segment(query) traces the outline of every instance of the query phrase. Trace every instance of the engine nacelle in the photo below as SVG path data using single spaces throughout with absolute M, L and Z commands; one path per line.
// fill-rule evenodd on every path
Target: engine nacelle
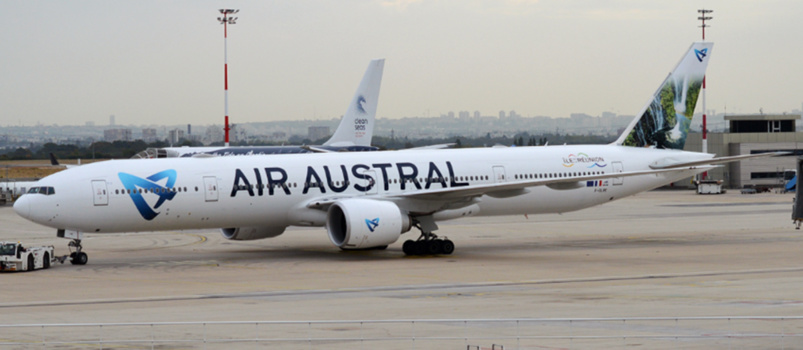
M 276 237 L 284 233 L 285 227 L 238 227 L 236 228 L 222 228 L 221 233 L 224 238 L 231 240 L 253 240 Z
M 362 249 L 386 246 L 396 241 L 402 233 L 411 229 L 411 219 L 399 209 L 397 205 L 391 202 L 367 199 L 347 199 L 333 203 L 327 213 L 326 226 L 330 240 L 335 245 L 343 249 Z

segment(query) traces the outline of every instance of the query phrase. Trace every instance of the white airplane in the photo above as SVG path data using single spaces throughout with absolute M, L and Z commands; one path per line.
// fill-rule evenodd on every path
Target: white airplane
M 469 216 L 514 215 L 569 212 L 595 206 L 674 182 L 713 168 L 714 165 L 767 154 L 714 158 L 713 154 L 682 151 L 713 43 L 695 42 L 641 112 L 616 142 L 608 145 L 566 145 L 562 146 L 339 153 L 318 153 L 265 156 L 157 159 L 146 162 L 135 160 L 111 160 L 68 169 L 38 181 L 39 191 L 24 195 L 13 205 L 16 213 L 34 222 L 57 229 L 58 236 L 73 239 L 70 246 L 77 247 L 71 262 L 82 265 L 88 260 L 80 245 L 84 233 L 99 233 L 220 228 L 223 236 L 232 240 L 253 240 L 279 236 L 289 226 L 325 226 L 332 244 L 342 249 L 381 249 L 397 241 L 401 235 L 414 227 L 421 231 L 420 238 L 403 243 L 403 251 L 409 255 L 452 254 L 454 242 L 436 237 L 437 222 Z
M 190 157 L 198 155 L 207 156 L 255 155 L 350 151 L 375 151 L 379 148 L 371 146 L 373 132 L 385 59 L 377 59 L 370 62 L 349 106 L 333 136 L 322 145 L 316 146 L 262 146 L 200 147 L 178 147 L 152 148 L 138 153 L 133 158 L 161 158 Z

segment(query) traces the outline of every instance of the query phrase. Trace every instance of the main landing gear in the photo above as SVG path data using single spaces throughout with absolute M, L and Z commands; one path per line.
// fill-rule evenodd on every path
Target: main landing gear
M 440 239 L 435 235 L 431 233 L 428 235 L 422 234 L 418 240 L 408 240 L 403 243 L 403 252 L 407 255 L 417 256 L 430 255 L 449 255 L 454 252 L 455 246 L 451 240 L 445 239 Z
M 85 265 L 88 261 L 88 255 L 82 251 L 81 239 L 73 239 L 67 244 L 71 251 L 70 258 L 70 262 L 75 265 Z
M 451 240 L 438 238 L 432 231 L 436 230 L 437 226 L 431 216 L 417 218 L 415 227 L 421 230 L 421 236 L 416 240 L 409 240 L 405 241 L 402 248 L 405 255 L 412 256 L 437 255 L 449 255 L 454 252 L 455 246 Z

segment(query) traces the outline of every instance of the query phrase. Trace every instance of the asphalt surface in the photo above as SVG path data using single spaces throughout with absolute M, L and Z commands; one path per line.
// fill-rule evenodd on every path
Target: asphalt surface
M 412 230 L 384 251 L 344 252 L 330 244 L 324 229 L 291 229 L 278 238 L 255 241 L 226 241 L 216 230 L 90 235 L 82 242 L 90 260 L 86 266 L 60 265 L 31 273 L 1 273 L 0 324 L 238 321 L 460 319 L 740 316 L 803 316 L 803 233 L 790 222 L 793 194 L 765 194 L 743 195 L 734 190 L 724 195 L 697 195 L 690 191 L 653 191 L 582 211 L 560 215 L 470 218 L 442 223 L 438 234 L 454 241 L 457 249 L 451 256 L 405 257 L 401 249 L 403 240 L 418 237 Z M 67 254 L 67 240 L 55 238 L 55 231 L 21 219 L 8 206 L 0 208 L 0 240 L 21 241 L 27 245 L 55 245 L 57 254 Z M 803 321 L 784 330 L 803 334 Z M 803 338 L 784 347 L 803 346 Z M 9 337 L 0 330 L 0 342 Z

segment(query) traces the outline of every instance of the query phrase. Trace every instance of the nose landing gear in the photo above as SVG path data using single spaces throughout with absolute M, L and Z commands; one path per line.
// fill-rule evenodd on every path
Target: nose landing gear
M 57 232 L 57 237 L 71 239 L 71 241 L 67 244 L 71 252 L 69 256 L 71 263 L 75 265 L 85 265 L 88 261 L 88 257 L 86 253 L 82 252 L 82 248 L 81 241 L 83 237 L 83 233 L 78 231 L 59 229 Z
M 71 251 L 70 258 L 70 262 L 75 265 L 85 265 L 88 261 L 88 255 L 82 251 L 81 239 L 73 239 L 68 243 L 68 247 L 69 247 Z

